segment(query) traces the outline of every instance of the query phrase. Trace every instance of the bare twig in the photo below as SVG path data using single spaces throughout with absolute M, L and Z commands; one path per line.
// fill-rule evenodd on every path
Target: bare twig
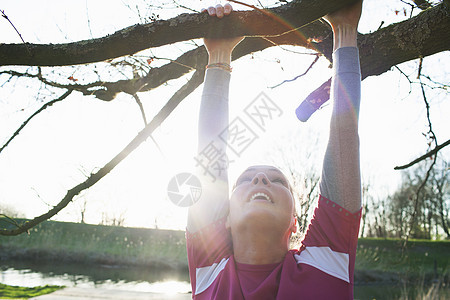
M 57 82 L 47 80 L 42 74 L 41 69 L 42 68 L 38 67 L 38 72 L 35 74 L 31 74 L 27 72 L 24 72 L 24 73 L 12 70 L 9 70 L 1 71 L 0 74 L 7 74 L 13 77 L 21 77 L 34 78 L 39 80 L 46 85 L 47 85 L 58 88 L 76 90 L 82 92 L 92 87 L 94 87 L 100 85 L 98 82 L 86 85 L 72 84 L 61 84 Z
M 144 122 L 144 126 L 147 126 L 148 123 L 146 117 L 143 105 L 137 93 L 136 92 L 133 96 L 137 103 L 140 109 L 142 117 Z M 157 142 L 153 136 L 153 135 L 150 134 L 149 137 L 155 145 L 158 150 L 163 157 L 164 157 L 164 154 L 162 150 Z
M 74 90 L 69 89 L 62 95 L 56 99 L 50 101 L 46 103 L 42 106 L 23 122 L 22 124 L 13 134 L 8 140 L 0 149 L 0 154 L 9 144 L 21 131 L 31 120 L 41 112 L 54 104 L 63 100 L 69 96 L 73 91 Z
M 437 86 L 433 86 L 428 84 L 423 83 L 429 88 L 434 89 L 441 89 L 447 91 L 450 87 L 450 85 L 448 84 L 443 83 L 435 81 L 436 80 L 431 79 L 431 77 L 427 75 L 422 74 L 422 77 L 426 78 L 429 81 L 435 85 Z
M 405 245 L 407 243 L 413 229 L 413 225 L 415 221 L 415 216 L 416 218 L 419 203 L 420 195 L 426 184 L 429 178 L 435 164 L 437 160 L 437 155 L 435 155 L 433 161 L 428 169 L 425 177 L 416 192 L 415 196 L 414 209 L 411 217 L 409 230 L 405 241 Z M 430 144 L 434 141 L 436 149 L 438 147 L 437 140 L 436 136 L 433 130 L 430 115 L 430 106 L 428 102 L 424 87 L 421 80 L 421 73 L 422 68 L 421 67 L 423 62 L 423 58 L 420 58 L 420 67 L 418 72 L 418 76 L 422 93 L 423 98 L 426 108 L 426 113 L 429 130 L 428 134 L 431 135 L 431 139 Z
M 301 77 L 306 75 L 310 70 L 317 62 L 319 59 L 321 55 L 321 54 L 318 53 L 314 55 L 317 57 L 314 60 L 306 70 L 306 71 L 299 75 L 298 75 L 291 79 L 284 80 L 280 83 L 274 86 L 270 87 L 272 89 L 280 86 L 285 83 L 294 81 Z
M 428 152 L 414 160 L 407 164 L 401 166 L 397 166 L 393 169 L 398 170 L 405 169 L 410 167 L 416 164 L 421 161 L 425 160 L 425 159 L 437 154 L 441 149 L 449 145 L 450 145 L 450 139 L 440 145 L 436 146 L 434 149 Z
M 416 6 L 412 4 L 402 0 L 400 0 L 401 2 L 410 6 L 411 8 L 411 10 L 409 18 L 411 18 L 413 14 L 413 12 L 416 7 Z M 404 9 L 405 17 L 406 15 L 406 9 Z
M 420 57 L 419 60 L 419 65 L 418 70 L 417 79 L 420 79 L 421 74 L 422 70 L 423 61 L 423 57 Z
M 87 0 L 86 0 L 85 5 L 86 12 L 87 24 L 89 31 L 91 39 L 93 36 L 91 28 L 91 24 L 90 19 L 88 5 Z
M 410 224 L 409 228 L 408 233 L 405 240 L 404 245 L 406 245 L 413 230 L 413 224 L 415 223 L 415 219 L 417 214 L 420 196 L 420 194 L 425 187 L 426 184 L 436 163 L 437 159 L 437 156 L 435 156 L 433 161 L 429 168 L 428 169 L 425 177 L 417 190 L 415 194 L 414 205 L 414 209 L 410 220 Z
M 242 5 L 264 13 L 266 13 L 262 10 L 264 9 L 261 9 L 253 5 L 248 4 L 240 1 L 233 0 L 229 0 L 229 2 L 230 2 Z
M 260 0 L 257 0 L 258 4 L 264 9 L 264 7 Z
M 409 84 L 409 90 L 408 94 L 409 96 L 412 92 L 412 85 L 413 83 L 407 74 L 404 73 L 398 66 L 394 66 L 394 68 L 395 68 L 408 80 Z
M 42 203 L 46 205 L 48 208 L 52 206 L 51 204 L 47 202 L 41 197 L 39 193 L 36 189 L 32 187 L 31 189 L 35 192 L 36 196 L 40 199 Z
M 429 129 L 428 133 L 431 134 L 431 138 L 434 142 L 436 147 L 438 146 L 437 139 L 432 127 L 432 123 L 430 117 L 430 106 L 427 99 L 424 87 L 424 85 L 422 82 L 420 72 L 418 75 L 420 83 L 421 90 L 422 94 L 426 109 L 426 115 Z M 420 60 L 422 63 L 423 58 L 421 58 Z M 421 70 L 422 69 L 418 70 L 421 71 Z
M 418 8 L 423 10 L 428 8 L 432 7 L 432 4 L 429 3 L 429 1 L 423 0 L 413 0 L 413 1 L 417 6 Z
M 138 95 L 137 94 L 136 92 L 134 95 L 133 93 L 133 97 L 138 105 L 144 122 L 144 126 L 146 126 L 148 124 L 147 121 L 143 105 Z
M 6 15 L 4 10 L 0 10 L 1 16 L 7 20 L 11 25 L 19 36 L 22 41 L 26 46 L 26 47 L 28 51 L 30 55 L 31 53 L 31 52 L 28 46 L 24 40 L 22 36 L 18 30 L 12 22 L 7 15 Z
M 0 214 L 0 216 L 4 217 L 5 218 L 7 223 L 11 224 L 18 228 L 20 228 L 20 224 L 17 221 L 10 217 L 5 214 Z
M 174 3 L 180 8 L 181 8 L 185 9 L 194 13 L 200 13 L 200 12 L 196 10 L 181 4 L 174 0 L 173 0 L 173 4 Z

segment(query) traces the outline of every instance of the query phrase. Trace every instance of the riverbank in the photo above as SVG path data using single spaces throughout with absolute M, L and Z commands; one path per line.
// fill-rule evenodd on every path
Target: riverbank
M 29 234 L 8 237 L 0 235 L 0 260 L 33 260 L 64 263 L 96 264 L 100 265 L 152 267 L 166 269 L 187 270 L 187 262 L 185 244 L 185 231 L 166 230 L 96 225 L 64 222 L 46 221 L 31 229 Z
M 0 236 L 0 261 L 37 261 L 58 262 L 58 264 L 93 264 L 114 267 L 120 266 L 146 268 L 187 272 L 187 264 L 184 231 L 180 231 L 95 225 L 48 221 L 42 223 L 31 230 L 29 234 L 10 237 Z M 389 239 L 371 239 L 365 238 L 359 240 L 356 263 L 355 278 L 355 284 L 363 284 L 411 282 L 423 281 L 427 283 L 437 280 L 448 282 L 447 269 L 449 265 L 450 241 L 437 241 L 411 240 L 405 249 L 401 240 Z

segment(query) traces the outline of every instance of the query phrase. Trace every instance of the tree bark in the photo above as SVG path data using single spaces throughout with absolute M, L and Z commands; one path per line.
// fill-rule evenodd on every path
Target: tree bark
M 450 50 L 450 14 L 448 8 L 442 4 L 436 7 L 427 10 L 415 17 L 400 23 L 394 24 L 373 33 L 359 36 L 358 41 L 360 52 L 361 69 L 363 79 L 369 76 L 382 74 L 387 71 L 393 66 L 414 59 Z M 122 91 L 131 94 L 146 91 L 157 87 L 168 80 L 180 77 L 190 71 L 189 66 L 193 69 L 205 68 L 207 60 L 207 54 L 203 46 L 181 55 L 177 61 L 152 70 L 142 78 L 102 84 L 105 89 L 94 92 L 94 95 L 103 100 L 112 100 L 118 92 Z M 248 38 L 238 45 L 233 54 L 233 60 L 237 59 L 250 53 L 262 50 L 275 45 L 282 45 L 287 44 L 300 46 L 318 51 L 331 61 L 332 47 L 332 34 L 330 28 L 321 22 L 316 21 L 294 32 L 275 37 L 265 38 Z M 328 93 L 320 93 L 327 97 L 322 102 L 328 101 Z M 313 39 L 321 40 L 321 43 L 313 43 Z M 326 90 L 329 86 L 321 87 Z
M 0 65 L 60 66 L 91 63 L 133 54 L 145 49 L 212 35 L 219 37 L 234 35 L 263 36 L 283 40 L 283 44 L 306 44 L 309 38 L 318 37 L 317 33 L 309 29 L 296 31 L 288 36 L 282 36 L 294 29 L 302 27 L 318 19 L 327 13 L 344 6 L 355 1 L 349 0 L 330 1 L 322 0 L 296 1 L 268 10 L 268 14 L 260 11 L 241 11 L 221 20 L 209 17 L 205 14 L 184 14 L 168 20 L 157 21 L 149 24 L 139 24 L 126 28 L 106 37 L 64 44 L 0 44 Z M 362 38 L 360 44 L 363 56 L 374 56 L 366 63 L 381 63 L 384 58 L 390 58 L 394 61 L 407 61 L 422 56 L 426 56 L 450 49 L 449 12 L 448 5 L 443 3 L 436 7 L 426 10 L 417 17 L 379 30 Z M 380 64 L 379 69 L 372 75 L 377 75 L 387 70 L 393 65 L 387 62 Z M 329 51 L 330 46 L 318 45 L 319 49 L 324 48 Z
M 183 14 L 168 20 L 160 20 L 147 24 L 137 24 L 120 30 L 113 34 L 100 38 L 63 44 L 0 44 L 0 65 L 59 66 L 82 64 L 97 62 L 132 54 L 147 49 L 212 35 L 216 37 L 237 36 L 270 36 L 279 35 L 300 27 L 320 18 L 324 15 L 357 1 L 355 0 L 310 0 L 306 1 L 296 0 L 272 9 L 256 11 L 237 11 L 230 16 L 221 20 L 210 17 L 206 13 L 194 14 Z
M 450 50 L 450 14 L 449 7 L 443 3 L 433 8 L 426 10 L 415 17 L 403 22 L 391 25 L 376 31 L 372 34 L 361 37 L 359 45 L 360 49 L 361 65 L 363 72 L 363 77 L 381 74 L 389 70 L 393 66 L 414 59 L 438 53 L 443 51 Z M 370 69 L 369 73 L 363 71 Z
M 216 22 L 216 27 L 233 26 L 237 29 L 228 31 L 234 34 L 247 30 L 249 25 L 240 21 L 243 15 L 253 20 L 252 30 L 261 34 L 272 34 L 286 31 L 286 25 L 272 19 L 256 10 L 251 12 L 236 12 L 237 16 L 222 19 L 223 23 L 200 14 L 182 15 L 167 21 L 159 21 L 145 25 L 137 25 L 120 31 L 111 36 L 93 40 L 61 45 L 27 45 L 41 49 L 30 57 L 24 44 L 0 44 L 0 65 L 14 64 L 37 65 L 65 65 L 91 62 L 116 57 L 119 53 L 110 53 L 122 47 L 131 47 L 121 55 L 133 53 L 132 47 L 139 47 L 133 42 L 142 26 L 152 27 L 155 31 L 147 30 L 147 34 L 138 41 L 140 50 L 150 47 L 147 42 L 142 43 L 143 40 L 154 39 L 160 34 L 165 40 L 179 31 L 184 32 L 184 22 L 191 23 L 197 20 L 195 30 L 189 30 L 183 34 L 185 39 L 193 38 L 197 31 L 205 34 L 204 29 L 214 27 L 210 22 Z M 445 51 L 450 49 L 450 16 L 448 5 L 443 3 L 433 8 L 426 10 L 417 16 L 406 21 L 388 26 L 373 33 L 359 36 L 359 43 L 363 78 L 368 76 L 382 74 L 393 66 L 406 61 Z M 95 95 L 97 98 L 107 101 L 113 100 L 118 92 L 125 92 L 131 95 L 141 91 L 146 91 L 157 87 L 171 79 L 178 78 L 194 69 L 199 69 L 205 66 L 207 58 L 206 52 L 202 46 L 180 56 L 177 61 L 152 70 L 144 77 L 97 84 L 103 86 L 102 90 L 93 91 L 84 86 L 74 84 L 64 87 Z M 248 38 L 237 47 L 233 54 L 233 59 L 276 45 L 290 44 L 310 48 L 322 53 L 331 60 L 332 46 L 331 31 L 327 25 L 318 21 L 291 32 L 276 36 L 261 38 Z M 299 1 L 273 9 L 284 20 L 291 20 L 292 26 L 300 26 L 325 12 L 317 7 L 322 1 L 309 1 L 305 3 Z M 302 22 L 298 21 L 300 17 L 295 18 L 298 9 L 305 14 L 312 12 Z M 181 39 L 171 37 L 170 43 Z M 91 48 L 82 50 L 87 42 Z M 89 88 L 96 85 L 89 83 Z M 315 44 L 312 40 L 321 41 Z M 218 35 L 224 34 L 223 29 Z M 170 26 L 163 22 L 169 22 Z

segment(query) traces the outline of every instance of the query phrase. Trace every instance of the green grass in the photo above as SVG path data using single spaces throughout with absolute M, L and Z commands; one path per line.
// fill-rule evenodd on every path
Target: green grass
M 356 270 L 371 270 L 385 272 L 390 272 L 400 274 L 405 278 L 434 277 L 439 277 L 446 276 L 448 272 L 450 247 L 450 241 L 411 240 L 408 243 L 406 247 L 403 247 L 403 241 L 395 239 L 361 238 L 358 243 L 356 263 Z
M 96 262 L 104 264 L 113 264 L 166 266 L 178 268 L 187 266 L 185 242 L 185 235 L 183 231 L 161 230 L 138 228 L 130 228 L 113 226 L 91 225 L 77 223 L 46 221 L 31 229 L 29 234 L 22 234 L 18 236 L 0 236 L 0 250 L 9 254 L 9 258 L 21 258 L 26 257 L 32 259 L 36 257 L 73 262 Z
M 0 299 L 26 299 L 43 295 L 51 293 L 65 287 L 61 286 L 49 286 L 51 285 L 32 287 L 27 287 L 11 286 L 0 283 Z

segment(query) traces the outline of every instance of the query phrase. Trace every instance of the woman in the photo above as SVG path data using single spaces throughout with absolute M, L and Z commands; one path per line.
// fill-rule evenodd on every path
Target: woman
M 360 94 L 360 69 L 356 39 L 362 4 L 360 2 L 325 17 L 332 27 L 334 36 L 334 72 L 331 97 L 334 101 L 329 141 L 325 155 L 321 181 L 319 203 L 305 237 L 299 249 L 289 250 L 289 236 L 296 231 L 296 222 L 293 196 L 287 179 L 279 169 L 269 166 L 252 166 L 240 175 L 230 197 L 228 193 L 228 179 L 226 169 L 215 173 L 213 181 L 200 166 L 197 174 L 202 182 L 202 195 L 199 201 L 189 208 L 187 235 L 188 259 L 194 299 L 353 299 L 353 273 L 360 215 L 361 199 L 359 158 L 358 117 Z M 226 144 L 217 142 L 219 135 L 228 124 L 228 92 L 231 70 L 230 66 L 232 50 L 243 38 L 204 39 L 209 56 L 200 111 L 199 130 L 199 152 L 216 140 L 215 146 L 221 145 L 220 153 L 225 153 Z M 228 5 L 207 8 L 209 15 L 221 18 L 231 13 L 232 7 Z

